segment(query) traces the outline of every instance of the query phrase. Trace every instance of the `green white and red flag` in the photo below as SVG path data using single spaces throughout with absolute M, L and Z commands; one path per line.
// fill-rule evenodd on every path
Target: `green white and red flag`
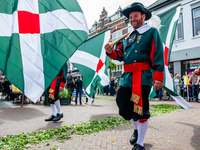
M 0 67 L 9 81 L 23 91 L 26 96 L 34 102 L 36 102 L 45 90 L 50 84 L 56 76 L 65 62 L 68 60 L 80 44 L 86 40 L 88 36 L 88 27 L 83 13 L 77 1 L 75 0 L 1 0 L 0 11 Z
M 69 60 L 80 72 L 82 76 L 84 90 L 87 95 L 91 97 L 95 94 L 95 90 L 99 84 L 103 86 L 105 86 L 109 84 L 109 79 L 108 75 L 107 70 L 109 66 L 109 59 L 106 55 L 104 47 L 110 39 L 110 30 L 106 30 L 90 38 L 86 41 L 79 47 L 78 48 Z
M 165 66 L 164 71 L 164 78 L 163 87 L 170 95 L 181 107 L 185 109 L 189 109 L 191 106 L 186 100 L 177 93 L 174 89 L 172 77 L 170 75 L 168 68 L 168 64 L 171 52 L 172 44 L 173 44 L 173 40 L 175 33 L 178 20 L 180 12 L 180 4 L 166 11 L 159 15 L 158 15 L 161 21 L 161 25 L 162 25 L 159 31 L 160 31 L 160 35 L 163 42 L 164 52 L 164 62 Z M 155 93 L 155 92 L 152 87 L 152 92 L 150 96 L 151 99 L 153 97 L 153 93 Z

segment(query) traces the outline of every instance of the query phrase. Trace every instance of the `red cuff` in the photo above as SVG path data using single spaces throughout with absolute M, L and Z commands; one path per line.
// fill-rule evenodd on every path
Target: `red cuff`
M 116 59 L 117 57 L 117 53 L 114 49 L 111 54 L 108 54 L 106 51 L 106 54 L 108 57 L 112 59 Z
M 60 82 L 60 87 L 64 87 L 63 88 L 65 87 L 65 83 L 64 82 Z
M 146 122 L 148 119 L 140 119 L 139 122 L 142 123 Z
M 163 72 L 155 71 L 153 76 L 153 80 L 157 80 L 163 82 L 164 80 L 164 73 Z

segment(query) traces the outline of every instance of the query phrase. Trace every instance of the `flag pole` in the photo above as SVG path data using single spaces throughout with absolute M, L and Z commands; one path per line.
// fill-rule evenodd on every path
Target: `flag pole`
M 119 42 L 130 34 L 131 33 L 127 33 L 127 34 L 123 36 L 119 39 L 116 41 L 112 43 L 113 42 L 109 42 L 110 45 L 113 46 Z
M 188 102 L 189 100 L 189 92 L 188 87 L 189 89 L 188 84 L 188 78 L 187 71 L 185 71 L 186 78 L 185 76 L 186 79 L 187 77 L 187 82 L 184 83 L 187 85 L 187 92 Z

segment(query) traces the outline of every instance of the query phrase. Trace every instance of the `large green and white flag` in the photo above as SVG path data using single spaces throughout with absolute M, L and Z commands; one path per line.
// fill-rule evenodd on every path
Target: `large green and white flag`
M 164 78 L 163 87 L 171 96 L 182 108 L 187 109 L 191 107 L 191 105 L 177 93 L 174 89 L 172 78 L 170 75 L 168 68 L 168 62 L 170 57 L 173 40 L 175 33 L 178 20 L 180 12 L 180 4 L 170 9 L 159 15 L 158 15 L 161 21 L 161 25 L 162 25 L 159 31 L 160 31 L 161 38 L 163 42 L 164 52 L 164 61 L 165 65 L 164 72 Z M 152 93 L 154 92 L 153 90 Z
M 5 74 L 7 79 L 24 92 L 25 95 L 35 103 L 50 84 L 56 76 L 63 65 L 71 56 L 80 44 L 86 40 L 88 36 L 88 27 L 83 13 L 77 1 L 75 0 L 1 0 L 0 11 L 0 69 L 2 69 Z
M 84 90 L 88 96 L 92 96 L 95 94 L 95 90 L 98 84 L 100 84 L 104 86 L 109 84 L 109 78 L 107 72 L 107 70 L 109 66 L 109 59 L 106 55 L 104 47 L 107 42 L 109 41 L 110 37 L 110 30 L 106 30 L 90 38 L 79 47 L 78 48 L 69 60 L 80 72 L 82 74 Z

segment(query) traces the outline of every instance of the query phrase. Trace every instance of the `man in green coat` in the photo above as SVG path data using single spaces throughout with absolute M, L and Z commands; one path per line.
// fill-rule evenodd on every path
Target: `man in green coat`
M 150 90 L 153 84 L 155 86 L 155 90 L 162 88 L 164 77 L 163 71 L 164 69 L 163 44 L 157 29 L 144 24 L 144 20 L 145 21 L 151 18 L 151 12 L 145 8 L 141 3 L 136 2 L 123 9 L 122 13 L 127 17 L 134 30 L 134 31 L 130 33 L 128 37 L 116 45 L 115 48 L 109 43 L 104 46 L 106 53 L 108 57 L 124 62 L 124 72 L 120 79 L 119 87 L 116 99 L 117 104 L 119 108 L 119 113 L 124 119 L 129 120 L 135 125 L 135 129 L 133 134 L 130 140 L 131 144 L 135 144 L 132 150 L 144 150 L 144 140 L 145 136 L 148 126 L 148 119 L 150 118 L 149 105 L 149 96 Z

